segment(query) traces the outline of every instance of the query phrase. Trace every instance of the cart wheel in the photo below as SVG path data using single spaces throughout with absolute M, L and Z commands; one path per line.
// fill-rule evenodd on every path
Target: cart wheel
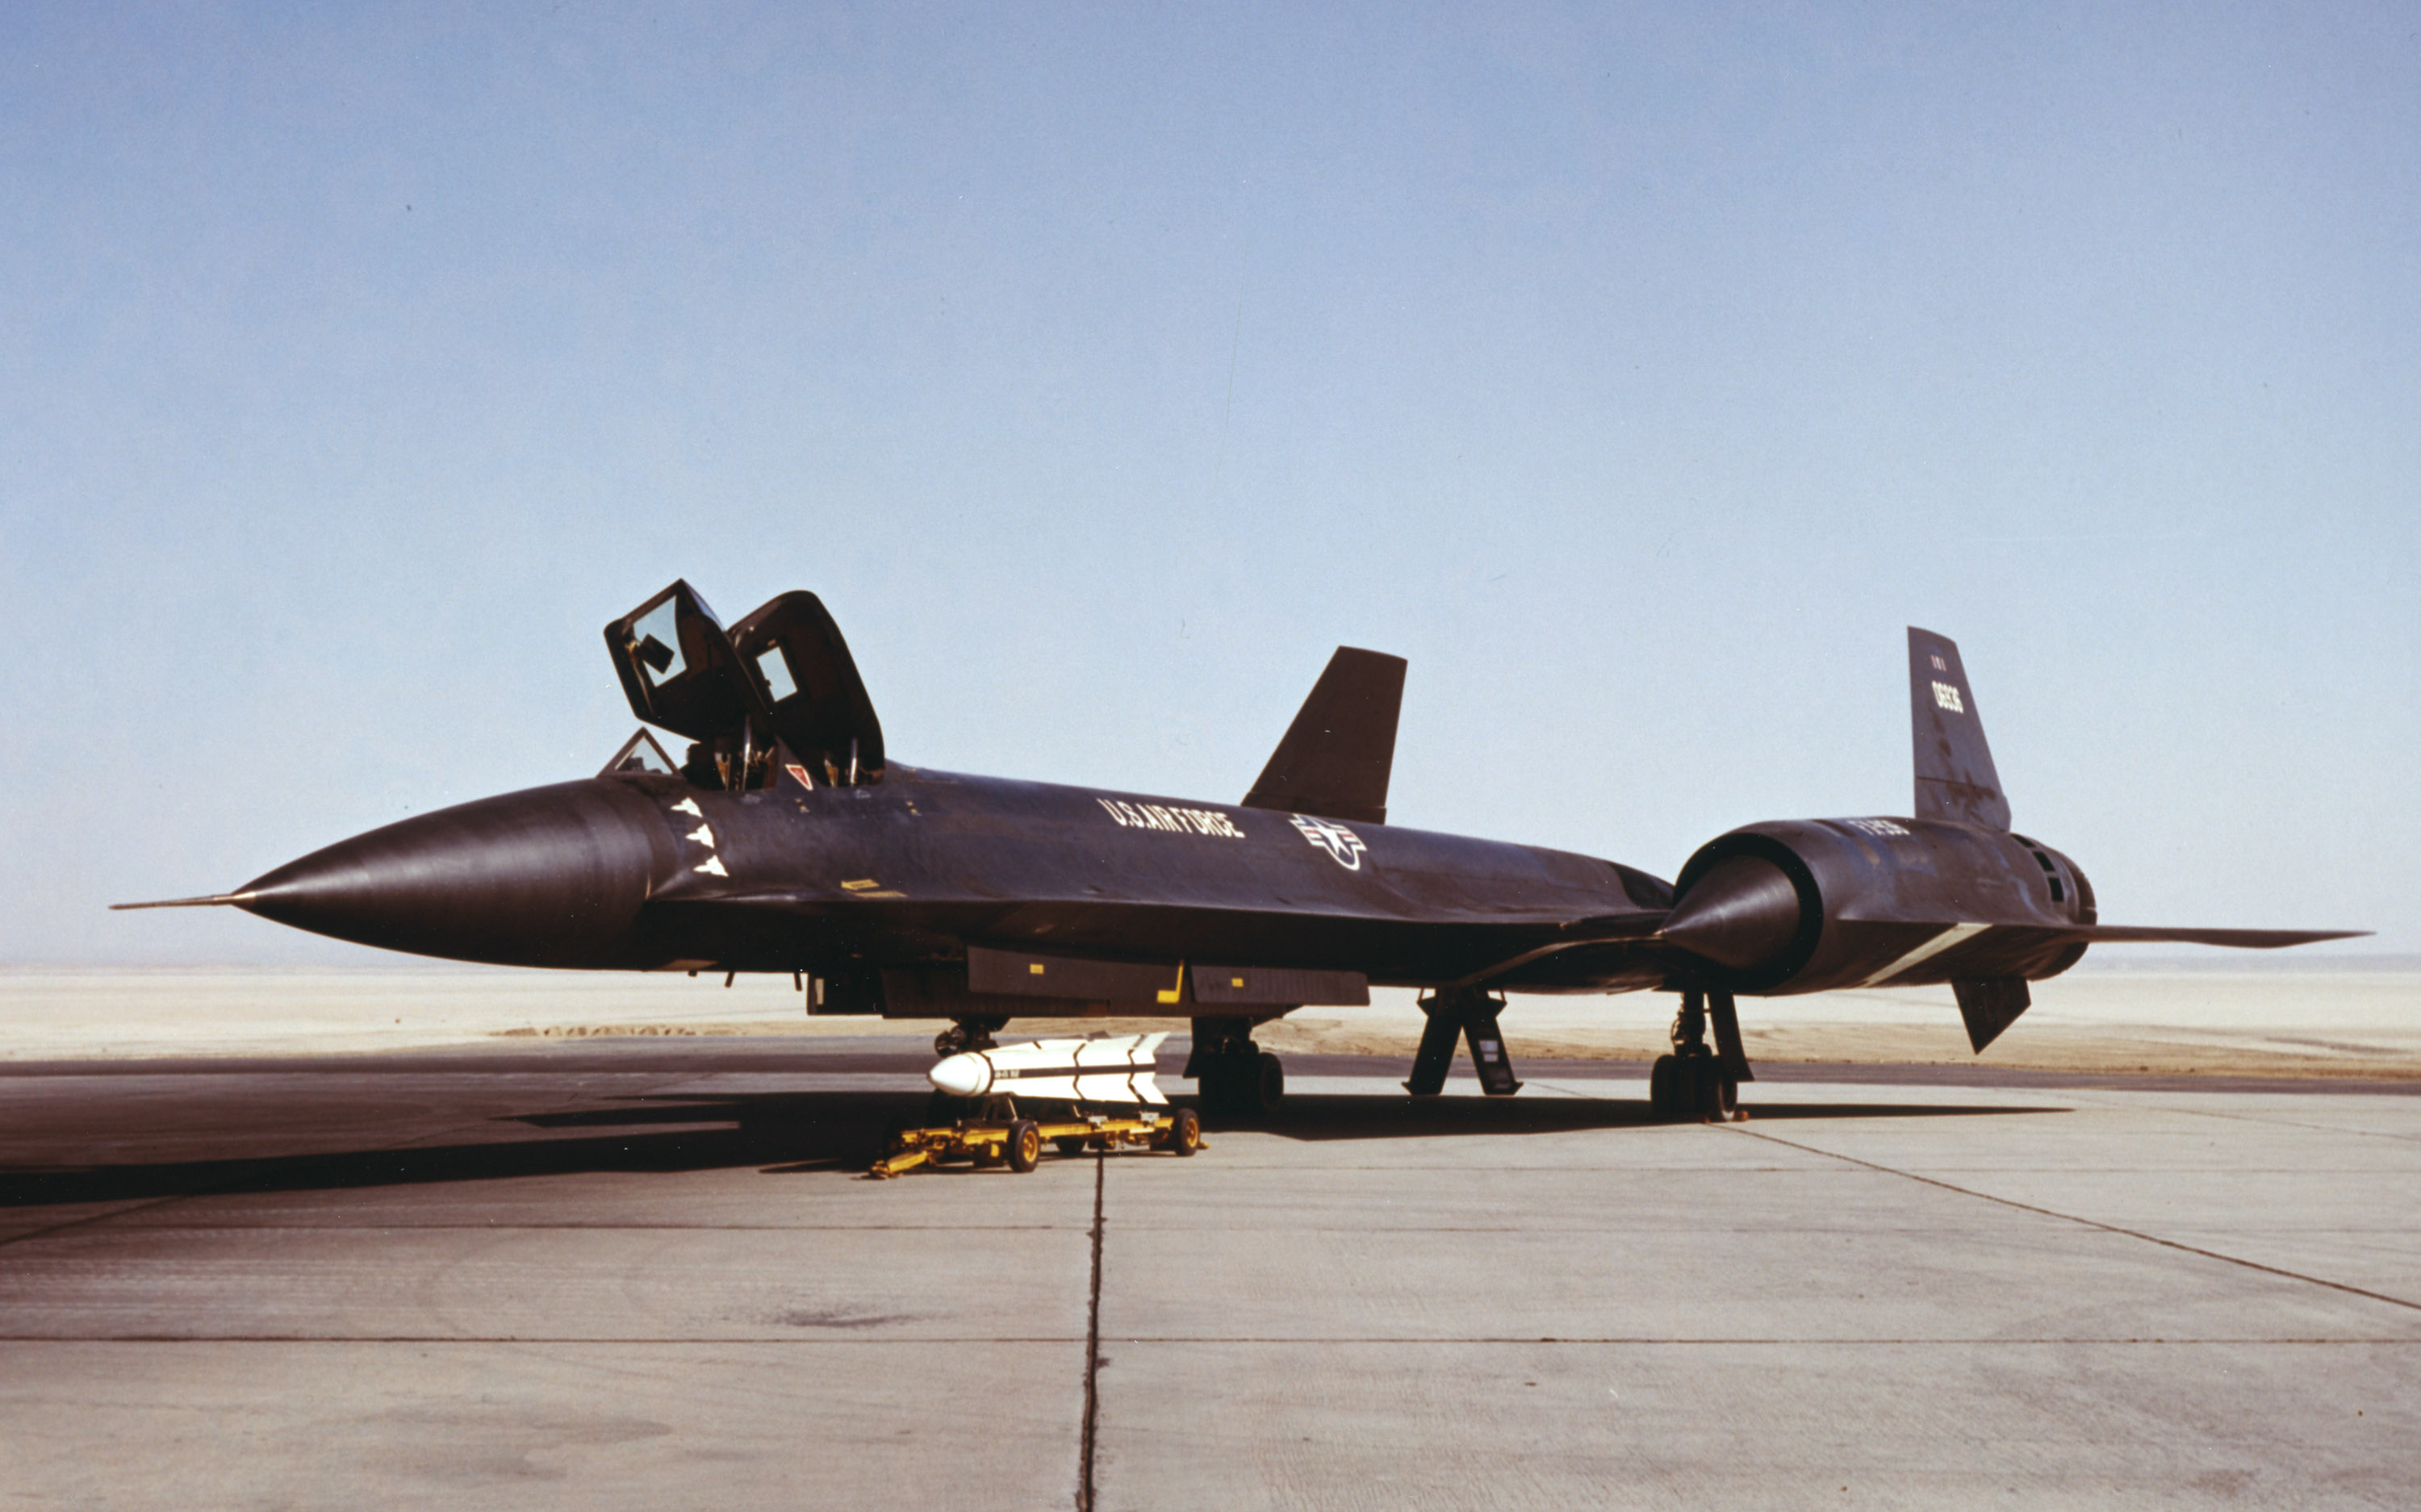
M 1084 1154 L 1087 1147 L 1087 1140 L 1086 1136 L 1078 1135 L 1065 1135 L 1054 1139 L 1054 1144 L 1060 1154 L 1071 1157 Z
M 1042 1142 L 1038 1124 L 1032 1120 L 1019 1120 L 1011 1126 L 1004 1147 L 1007 1164 L 1012 1171 L 1022 1174 L 1033 1171 L 1039 1162 Z
M 973 1165 L 978 1168 L 986 1168 L 1000 1165 L 1005 1158 L 1005 1147 L 999 1145 L 981 1145 L 974 1147 L 971 1158 Z
M 1201 1147 L 1201 1133 L 1199 1116 L 1194 1108 L 1178 1108 L 1173 1117 L 1167 1146 L 1179 1157 L 1191 1157 Z

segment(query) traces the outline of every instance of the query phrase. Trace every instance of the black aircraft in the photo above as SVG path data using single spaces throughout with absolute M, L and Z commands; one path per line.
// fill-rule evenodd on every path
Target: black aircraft
M 1914 816 L 1756 822 L 1705 844 L 1670 882 L 1608 860 L 1388 825 L 1386 801 L 1406 662 L 1373 651 L 1339 647 L 1242 803 L 1204 803 L 945 772 L 888 761 L 880 725 L 839 630 L 814 594 L 787 592 L 726 630 L 686 582 L 676 582 L 603 632 L 638 719 L 691 741 L 678 769 L 643 726 L 596 777 L 476 801 L 384 826 L 298 859 L 226 895 L 124 907 L 229 904 L 290 926 L 369 945 L 454 959 L 540 967 L 793 974 L 809 1013 L 950 1021 L 936 1052 L 983 1047 L 1010 1020 L 1160 1015 L 1192 1021 L 1191 1077 L 1209 1103 L 1232 1111 L 1274 1112 L 1284 1091 L 1280 1062 L 1254 1043 L 1255 1027 L 1304 1005 L 1366 1005 L 1370 984 L 1420 988 L 1427 1024 L 1406 1088 L 1438 1094 L 1462 1037 L 1489 1096 L 1518 1090 L 1496 1024 L 1507 993 L 1678 992 L 1672 1052 L 1653 1066 L 1650 1101 L 1667 1116 L 1726 1117 L 1748 1079 L 1734 1000 L 1854 987 L 1950 985 L 1978 1053 L 2030 1005 L 2028 983 L 2065 972 L 2096 942 L 2179 942 L 2265 948 L 2348 936 L 2351 931 L 2149 928 L 2100 924 L 2091 884 L 2068 856 L 2015 833 L 1955 645 L 1910 629 Z

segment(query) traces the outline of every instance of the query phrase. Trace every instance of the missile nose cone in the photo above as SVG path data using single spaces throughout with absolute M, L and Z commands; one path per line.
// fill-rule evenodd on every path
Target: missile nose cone
M 980 1096 L 989 1090 L 992 1077 L 992 1068 L 980 1053 L 963 1052 L 946 1057 L 929 1069 L 928 1078 L 936 1089 L 947 1095 L 961 1097 Z
M 1664 938 L 1703 958 L 1736 971 L 1749 971 L 1775 960 L 1792 943 L 1801 922 L 1801 903 L 1790 879 L 1773 863 L 1753 856 L 1734 856 L 1719 861 L 1689 887 L 1661 928 Z
M 365 944 L 425 955 L 493 963 L 576 967 L 607 966 L 652 887 L 658 845 L 671 849 L 642 798 L 620 782 L 599 779 L 502 795 L 422 815 L 344 840 L 278 867 L 237 891 L 238 907 L 282 924 Z

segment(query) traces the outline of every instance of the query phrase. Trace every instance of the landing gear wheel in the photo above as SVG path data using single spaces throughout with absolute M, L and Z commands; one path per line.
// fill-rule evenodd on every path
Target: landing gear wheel
M 1253 1109 L 1264 1116 L 1276 1115 L 1283 1101 L 1285 1078 L 1282 1063 L 1275 1054 L 1265 1052 L 1259 1054 L 1255 1065 L 1255 1078 L 1251 1084 Z
M 1737 1083 L 1721 1075 L 1720 1062 L 1709 1058 L 1693 1061 L 1694 1111 L 1707 1122 L 1733 1122 L 1737 1116 Z
M 1677 1115 L 1679 1100 L 1677 1095 L 1679 1058 L 1669 1053 L 1658 1057 L 1652 1064 L 1648 1098 L 1652 1113 L 1661 1119 Z
M 1173 1115 L 1167 1145 L 1172 1153 L 1179 1157 L 1192 1157 L 1201 1146 L 1201 1132 L 1199 1116 L 1193 1108 L 1179 1108 Z
M 958 1020 L 936 1037 L 933 1047 L 937 1055 L 947 1056 L 969 1051 L 981 1052 L 997 1048 L 992 1032 L 1007 1025 L 1007 1018 L 980 1017 Z
M 1019 1120 L 1011 1126 L 1003 1147 L 1008 1168 L 1019 1174 L 1030 1173 L 1039 1165 L 1042 1143 L 1038 1123 L 1032 1120 Z

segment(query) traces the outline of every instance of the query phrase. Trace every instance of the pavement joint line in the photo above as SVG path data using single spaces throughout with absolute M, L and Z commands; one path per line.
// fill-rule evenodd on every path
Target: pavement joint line
M 1696 1335 L 1510 1336 L 1307 1335 L 1134 1335 L 1110 1337 L 1101 1342 L 1124 1346 L 1351 1347 L 1429 1348 L 1482 1346 L 1770 1348 L 2188 1347 L 2235 1348 L 2258 1347 L 2330 1348 L 2421 1345 L 2421 1335 L 2149 1337 L 2091 1336 L 2061 1337 L 2008 1336 L 1806 1337 Z M 0 1345 L 516 1346 L 695 1348 L 795 1348 L 804 1347 L 933 1348 L 1061 1346 L 1081 1343 L 1075 1335 L 820 1336 L 648 1336 L 404 1334 L 0 1334 Z
M 2006 1198 L 1930 1177 L 1729 1124 L 1723 1127 L 1729 1130 L 2023 1211 L 2044 1216 L 2260 1272 L 2330 1289 L 2420 1313 L 2419 1302 L 2192 1245 L 2132 1229 Z
M 2347 1129 L 2304 1123 L 2297 1120 L 2265 1117 L 2204 1109 L 2184 1108 L 2170 1110 L 2191 1115 L 2252 1123 L 2269 1127 L 2289 1128 L 2343 1137 L 2349 1134 L 2408 1143 L 2421 1143 L 2421 1136 L 2379 1130 Z M 2141 1105 L 2122 1102 L 2101 1102 L 2094 1105 L 2104 1108 L 2128 1108 Z
M 178 1193 L 137 1203 L 103 1213 L 96 1213 L 23 1232 L 0 1237 L 0 1248 L 101 1224 L 108 1220 L 152 1209 L 210 1193 L 207 1189 L 199 1192 Z
M 1103 1248 L 1106 1151 L 1096 1151 L 1094 1158 L 1096 1178 L 1093 1218 L 1090 1238 L 1090 1270 L 1080 1454 L 1080 1473 L 1075 1501 L 1077 1512 L 1093 1512 L 1096 1499 L 1095 1471 L 1099 1412 L 1100 1325 Z

